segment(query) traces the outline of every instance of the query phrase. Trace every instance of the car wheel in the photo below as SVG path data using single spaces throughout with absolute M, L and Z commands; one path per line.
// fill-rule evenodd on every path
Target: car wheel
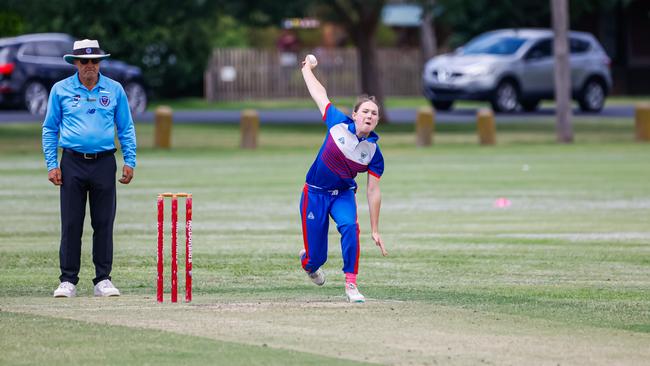
M 454 102 L 455 101 L 431 101 L 432 106 L 437 110 L 446 111 L 448 111 L 452 109 Z
M 137 115 L 142 113 L 146 110 L 147 104 L 147 96 L 146 92 L 144 88 L 140 83 L 135 82 L 131 82 L 126 85 L 125 90 L 127 95 L 128 101 L 132 114 Z
M 540 103 L 540 100 L 522 100 L 520 103 L 523 109 L 524 110 L 528 112 L 532 112 L 536 111 L 539 107 Z
M 592 112 L 597 112 L 601 111 L 604 105 L 605 101 L 606 92 L 604 87 L 602 83 L 594 79 L 590 79 L 584 86 L 581 92 L 578 100 L 581 111 Z
M 519 104 L 519 93 L 516 85 L 512 81 L 506 80 L 500 83 L 495 90 L 494 94 L 491 101 L 492 108 L 497 112 L 514 112 Z
M 24 90 L 23 96 L 27 110 L 33 115 L 41 116 L 45 115 L 47 108 L 49 93 L 46 87 L 40 82 L 36 81 L 32 81 L 27 84 Z

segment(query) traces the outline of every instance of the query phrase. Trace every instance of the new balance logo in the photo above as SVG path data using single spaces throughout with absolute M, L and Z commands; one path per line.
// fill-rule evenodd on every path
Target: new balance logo
M 313 220 L 315 217 L 313 213 L 314 212 L 309 212 L 308 216 L 307 217 L 308 219 Z

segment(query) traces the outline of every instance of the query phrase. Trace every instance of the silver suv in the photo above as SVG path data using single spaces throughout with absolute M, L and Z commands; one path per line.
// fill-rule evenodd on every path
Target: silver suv
M 554 99 L 554 76 L 553 31 L 543 29 L 506 29 L 488 32 L 478 36 L 452 54 L 441 55 L 430 59 L 425 65 L 423 75 L 424 94 L 438 110 L 450 110 L 455 100 L 480 100 L 489 101 L 496 112 L 513 112 L 520 107 L 527 112 L 537 110 L 541 99 Z M 606 96 L 611 88 L 610 60 L 594 36 L 583 32 L 569 32 L 572 95 L 583 111 L 597 112 L 603 108 Z

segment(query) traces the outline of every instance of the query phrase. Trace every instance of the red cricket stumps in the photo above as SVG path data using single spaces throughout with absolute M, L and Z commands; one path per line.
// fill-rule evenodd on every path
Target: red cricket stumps
M 192 197 L 190 193 L 186 199 L 186 266 L 186 302 L 191 302 L 192 298 Z
M 164 236 L 163 232 L 164 224 L 164 199 L 162 195 L 158 195 L 157 202 L 158 217 L 157 230 L 158 235 L 157 242 L 157 302 L 163 302 L 163 270 L 164 272 L 163 263 L 163 244 Z
M 178 281 L 177 266 L 177 251 L 178 247 L 177 242 L 178 220 L 178 203 L 177 196 L 173 194 L 171 201 L 172 212 L 171 215 L 172 224 L 171 233 L 171 302 L 177 302 Z
M 163 281 L 164 263 L 163 259 L 164 243 L 164 201 L 165 197 L 171 197 L 171 273 L 171 302 L 177 302 L 178 294 L 178 265 L 177 261 L 178 249 L 178 197 L 184 197 L 186 200 L 186 212 L 185 216 L 186 222 L 185 269 L 186 273 L 185 280 L 185 301 L 189 303 L 192 299 L 192 195 L 189 193 L 161 193 L 158 197 L 158 243 L 157 268 L 158 272 L 157 283 L 157 302 L 163 302 Z

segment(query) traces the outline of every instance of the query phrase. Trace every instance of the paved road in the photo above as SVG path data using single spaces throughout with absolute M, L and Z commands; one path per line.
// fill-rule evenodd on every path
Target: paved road
M 240 119 L 240 111 L 222 110 L 185 110 L 174 112 L 174 122 L 179 123 L 238 123 Z M 312 122 L 317 123 L 321 120 L 317 109 L 260 111 L 260 123 L 299 123 Z M 603 109 L 602 113 L 584 113 L 574 109 L 574 117 L 603 118 L 632 118 L 634 114 L 634 106 L 610 106 Z M 475 122 L 476 108 L 464 108 L 448 112 L 438 112 L 436 116 L 436 122 Z M 498 121 L 518 121 L 552 117 L 555 113 L 554 109 L 544 108 L 534 113 L 498 114 Z M 2 110 L 0 114 L 0 123 L 17 122 L 33 122 L 42 120 L 24 111 Z M 388 115 L 392 123 L 413 123 L 417 113 L 416 109 L 397 108 L 388 110 Z M 147 112 L 135 118 L 136 122 L 152 122 L 154 118 L 153 112 Z

